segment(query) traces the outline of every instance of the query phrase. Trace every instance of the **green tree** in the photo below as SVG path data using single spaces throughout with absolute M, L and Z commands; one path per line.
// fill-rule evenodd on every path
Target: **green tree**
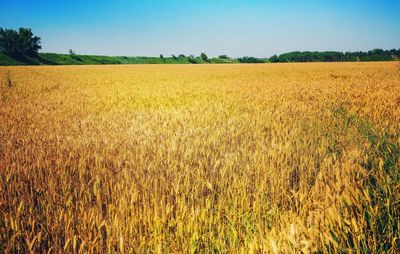
M 201 53 L 200 58 L 201 56 L 201 59 L 207 62 L 209 62 L 208 56 L 204 53 Z
M 197 64 L 197 62 L 194 56 L 192 55 L 190 55 L 188 59 L 189 62 L 193 64 Z
M 367 52 L 360 52 L 362 51 L 354 52 L 336 52 L 332 51 L 318 52 L 311 52 L 307 51 L 303 52 L 296 51 L 282 54 L 278 56 L 272 56 L 270 59 L 271 62 L 331 62 L 338 61 L 336 62 L 351 61 L 391 61 L 393 58 L 393 56 L 399 56 L 400 52 L 395 49 L 387 50 L 379 49 L 375 49 Z
M 279 62 L 279 59 L 277 55 L 273 55 L 270 59 L 270 61 L 274 63 Z
M 19 31 L 20 38 L 22 49 L 22 53 L 27 56 L 35 58 L 38 56 L 38 52 L 41 48 L 40 41 L 40 37 L 36 36 L 34 36 L 31 30 L 32 29 L 24 28 L 20 28 Z
M 40 41 L 39 37 L 33 35 L 31 29 L 27 28 L 20 28 L 18 31 L 10 29 L 6 29 L 0 28 L 0 50 L 4 52 L 8 55 L 14 57 L 25 57 L 23 56 L 35 58 L 38 56 L 38 50 L 41 49 Z
M 14 57 L 18 56 L 22 54 L 21 50 L 20 41 L 19 35 L 17 31 L 10 29 L 4 29 L 0 28 L 0 50 L 7 54 L 8 55 Z
M 265 61 L 261 59 L 253 57 L 248 57 L 246 56 L 244 57 L 236 59 L 241 63 L 264 63 Z

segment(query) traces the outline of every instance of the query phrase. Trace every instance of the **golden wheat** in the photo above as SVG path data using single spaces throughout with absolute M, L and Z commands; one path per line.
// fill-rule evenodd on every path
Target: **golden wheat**
M 135 66 L 1 67 L 0 108 L 0 252 L 65 253 L 227 253 L 293 253 L 384 252 L 395 253 L 400 251 L 399 215 L 400 205 L 399 163 L 400 125 L 400 74 L 393 63 L 326 63 L 320 64 Z

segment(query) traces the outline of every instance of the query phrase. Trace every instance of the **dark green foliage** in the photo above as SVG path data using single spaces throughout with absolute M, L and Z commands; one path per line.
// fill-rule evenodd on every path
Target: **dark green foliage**
M 16 58 L 10 57 L 0 52 L 0 65 L 6 66 L 15 65 L 88 65 L 111 64 L 185 64 L 204 63 L 204 61 L 199 57 L 196 58 L 193 56 L 183 58 L 175 57 L 162 57 L 164 58 L 156 57 L 137 57 L 115 56 L 82 55 L 74 54 L 39 53 L 38 57 L 36 59 L 26 58 Z
M 38 50 L 41 49 L 40 42 L 40 38 L 33 35 L 31 29 L 25 28 L 20 28 L 19 31 L 14 30 L 10 29 L 6 29 L 0 28 L 0 51 L 2 51 L 10 57 L 19 58 L 29 57 L 30 58 L 36 59 L 38 55 Z
M 82 60 L 79 56 L 75 55 L 71 55 L 71 58 L 77 61 L 80 61 L 81 63 Z
M 277 55 L 273 55 L 269 60 L 271 61 L 269 62 L 276 63 L 274 62 L 279 62 L 279 59 Z
M 5 52 L 0 52 L 0 66 L 19 65 L 86 65 L 109 64 L 193 64 L 214 63 L 219 64 L 242 63 L 256 63 L 279 62 L 294 62 L 302 60 L 322 62 L 336 60 L 326 52 L 308 52 L 311 54 L 321 54 L 319 58 L 309 57 L 306 53 L 298 52 L 303 54 L 301 59 L 295 52 L 280 55 L 279 57 L 275 55 L 269 59 L 250 57 L 244 57 L 236 59 L 232 59 L 225 55 L 213 58 L 208 58 L 206 54 L 196 57 L 192 55 L 186 57 L 182 54 L 178 56 L 174 55 L 170 57 L 165 57 L 161 55 L 158 57 L 137 57 L 115 56 L 81 55 L 76 54 L 74 50 L 70 50 L 68 54 L 43 53 L 39 53 L 36 58 L 25 56 L 14 57 L 4 53 Z M 370 55 L 368 59 L 375 59 L 372 54 L 382 54 L 382 52 L 387 52 L 383 54 L 389 54 L 387 60 L 394 60 L 399 59 L 398 54 L 400 55 L 400 49 L 398 50 L 387 50 L 389 51 L 379 50 L 370 51 L 364 56 L 358 56 L 349 57 L 352 53 L 345 53 L 342 59 L 344 61 L 357 61 L 358 57 L 361 61 L 365 61 L 366 56 Z M 398 65 L 400 71 L 400 62 Z
M 4 29 L 0 28 L 0 50 L 4 52 L 6 54 L 13 57 L 19 56 L 21 53 L 20 40 L 18 32 L 14 30 L 8 29 Z
M 194 56 L 192 55 L 190 55 L 188 59 L 190 63 L 195 64 L 197 64 L 197 62 Z
M 40 46 L 41 41 L 40 37 L 36 36 L 34 36 L 31 30 L 32 29 L 24 28 L 20 28 L 19 31 L 20 41 L 21 43 L 22 55 L 30 57 L 35 58 L 39 55 L 38 54 L 39 49 L 41 49 L 41 44 Z
M 319 52 L 311 52 L 307 51 L 303 52 L 296 51 L 279 55 L 279 57 L 275 55 L 270 58 L 270 62 L 338 62 L 361 61 L 391 61 L 395 57 L 400 57 L 400 49 L 396 50 L 397 49 L 385 50 L 379 49 L 375 49 L 367 52 L 337 52 L 333 51 Z
M 69 51 L 69 53 L 72 59 L 77 61 L 82 62 L 82 59 L 78 56 L 76 55 L 75 50 L 74 52 L 71 48 Z
M 0 66 L 5 66 L 18 65 L 22 65 L 25 63 L 23 63 L 19 60 L 13 58 L 1 52 L 0 53 Z
M 238 58 L 238 61 L 241 63 L 264 63 L 267 62 L 262 59 L 253 57 L 249 57 L 245 56 L 247 57 Z
M 40 64 L 47 65 L 55 65 L 59 64 L 54 60 L 50 59 L 48 59 L 42 56 L 42 54 L 39 54 L 38 58 L 37 59 Z
M 202 54 L 200 56 L 203 61 L 208 62 L 209 62 L 208 56 L 204 53 L 200 53 Z

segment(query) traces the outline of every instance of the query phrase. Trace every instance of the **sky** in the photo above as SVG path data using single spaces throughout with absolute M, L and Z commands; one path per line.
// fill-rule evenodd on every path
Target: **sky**
M 400 0 L 62 0 L 0 0 L 0 27 L 16 29 L 20 27 L 32 28 L 33 33 L 42 38 L 42 52 L 67 53 L 70 48 L 78 54 L 87 54 L 129 56 L 152 56 L 177 54 L 198 55 L 203 51 L 210 56 L 225 54 L 234 57 L 246 56 L 265 57 L 291 51 L 355 51 L 379 48 L 387 49 L 400 48 Z

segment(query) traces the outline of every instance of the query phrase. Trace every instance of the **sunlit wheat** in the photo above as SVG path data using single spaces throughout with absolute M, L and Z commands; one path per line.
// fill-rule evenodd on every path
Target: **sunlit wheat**
M 312 253 L 383 252 L 396 253 L 400 252 L 400 186 L 399 182 L 400 106 L 400 79 L 394 63 L 317 63 L 307 64 L 140 66 L 0 67 L 0 252 L 11 253 L 115 253 Z

